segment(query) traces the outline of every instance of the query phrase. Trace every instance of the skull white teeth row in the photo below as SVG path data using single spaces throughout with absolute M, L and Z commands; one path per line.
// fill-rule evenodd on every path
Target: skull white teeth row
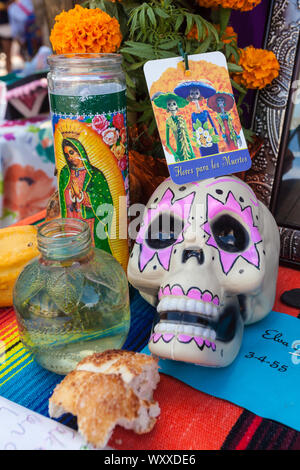
M 171 311 L 175 311 L 192 313 L 196 313 L 209 316 L 216 317 L 218 316 L 218 312 L 219 310 L 217 306 L 211 303 L 198 300 L 191 299 L 183 297 L 174 297 L 168 296 L 161 299 L 157 307 L 157 311 L 158 313 Z
M 216 332 L 210 328 L 199 327 L 197 326 L 193 326 L 185 324 L 176 324 L 169 322 L 165 322 L 161 321 L 155 326 L 154 331 L 156 333 L 160 333 L 162 334 L 167 333 L 180 334 L 184 334 L 192 336 L 199 336 L 214 341 L 216 338 Z

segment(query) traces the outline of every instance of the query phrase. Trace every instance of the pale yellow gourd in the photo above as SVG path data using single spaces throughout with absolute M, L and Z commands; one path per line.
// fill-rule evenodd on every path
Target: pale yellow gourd
M 23 226 L 14 226 L 0 229 L 0 307 L 12 306 L 13 302 L 13 288 L 16 280 L 20 273 L 28 262 L 39 254 L 37 247 L 37 231 L 36 227 L 29 225 Z

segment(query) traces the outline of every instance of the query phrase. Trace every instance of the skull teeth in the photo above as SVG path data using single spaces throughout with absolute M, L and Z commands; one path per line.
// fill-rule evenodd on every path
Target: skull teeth
M 210 291 L 206 290 L 202 292 L 201 290 L 195 287 L 190 288 L 185 294 L 181 286 L 177 285 L 170 287 L 170 285 L 166 285 L 164 288 L 160 287 L 158 294 L 158 300 L 165 296 L 175 296 L 180 297 L 184 296 L 190 299 L 195 300 L 201 300 L 207 303 L 212 303 L 217 306 L 219 306 L 220 302 L 218 295 L 213 295 Z
M 172 323 L 164 322 L 159 322 L 154 329 L 154 333 L 158 334 L 170 334 L 170 333 L 182 335 L 188 335 L 193 337 L 198 336 L 214 341 L 216 338 L 216 332 L 209 328 L 205 328 L 196 326 L 186 325 L 181 325 Z
M 199 300 L 195 300 L 183 297 L 174 297 L 169 296 L 162 298 L 157 307 L 157 312 L 159 313 L 163 312 L 174 311 L 194 313 L 215 317 L 218 315 L 218 307 L 211 303 L 207 302 L 203 302 Z

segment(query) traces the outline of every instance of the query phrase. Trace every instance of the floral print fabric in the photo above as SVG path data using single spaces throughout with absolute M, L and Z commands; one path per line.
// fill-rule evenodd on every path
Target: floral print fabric
M 34 119 L 11 121 L 0 124 L 0 227 L 7 226 L 46 208 L 48 200 L 57 187 L 56 178 L 54 174 L 55 166 L 54 159 L 53 140 L 50 120 L 41 117 L 38 121 Z

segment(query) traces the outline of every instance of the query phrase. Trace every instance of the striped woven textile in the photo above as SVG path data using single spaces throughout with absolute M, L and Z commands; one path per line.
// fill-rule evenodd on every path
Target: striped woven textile
M 154 397 L 160 402 L 161 414 L 153 431 L 145 435 L 138 435 L 117 427 L 109 444 L 116 449 L 173 450 L 273 450 L 300 450 L 300 433 L 276 422 L 259 417 L 248 411 L 226 401 L 202 393 L 171 377 L 161 374 L 161 380 Z M 28 351 L 23 346 L 19 339 L 15 316 L 12 308 L 0 309 L 0 395 L 48 417 L 48 401 L 56 384 L 61 381 L 62 377 L 46 370 L 39 366 Z M 146 345 L 150 334 L 153 315 L 153 308 L 143 300 L 135 289 L 130 289 L 131 305 L 131 327 L 124 348 L 139 351 Z M 279 301 L 282 291 L 300 286 L 300 271 L 281 267 L 279 271 L 276 302 L 273 310 L 298 316 L 297 310 L 285 306 Z M 70 415 L 64 415 L 60 421 L 76 430 L 76 418 Z M 21 224 L 30 223 L 37 224 L 43 220 L 46 213 L 42 212 L 31 218 L 22 221 Z

